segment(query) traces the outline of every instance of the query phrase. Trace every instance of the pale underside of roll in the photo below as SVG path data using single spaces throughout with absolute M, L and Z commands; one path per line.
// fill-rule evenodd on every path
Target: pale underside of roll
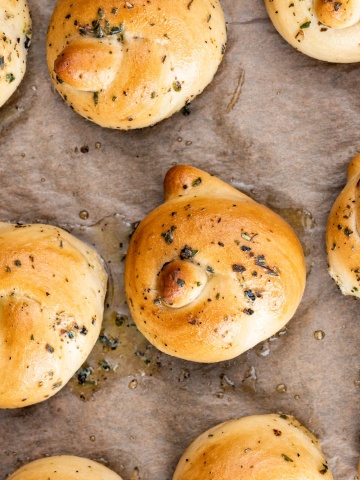
M 327 222 L 326 242 L 329 270 L 330 275 L 335 281 L 344 295 L 352 295 L 356 297 L 360 297 L 360 237 L 359 233 L 360 217 L 360 155 L 357 155 L 351 162 L 348 169 L 347 182 L 344 188 L 334 203 Z
M 247 480 L 332 480 L 333 477 L 317 439 L 292 416 L 271 414 L 245 417 L 223 423 L 206 431 L 193 442 L 184 453 L 180 460 L 174 473 L 173 480 L 232 480 L 236 479 Z
M 282 218 L 229 185 L 201 170 L 188 166 L 176 166 L 169 171 L 165 179 L 165 202 L 149 214 L 140 224 L 132 237 L 126 258 L 125 285 L 130 311 L 139 329 L 151 343 L 164 352 L 184 359 L 201 362 L 215 362 L 235 357 L 277 332 L 292 318 L 301 299 L 305 284 L 305 263 L 301 245 L 291 228 Z
M 338 1 L 334 0 L 264 0 L 269 15 L 275 27 L 285 40 L 298 50 L 312 57 L 329 62 L 348 63 L 360 61 L 360 4 L 359 0 Z
M 4 104 L 15 91 L 19 85 L 25 74 L 27 52 L 30 45 L 31 37 L 31 18 L 26 0 L 0 0 L 0 107 Z
M 212 80 L 225 52 L 226 30 L 224 15 L 218 0 L 154 0 L 146 3 L 139 0 L 114 2 L 107 0 L 101 2 L 90 0 L 59 0 L 52 15 L 47 40 L 47 60 L 50 73 L 56 89 L 74 110 L 86 118 L 105 127 L 128 130 L 152 125 L 171 115 L 192 101 Z

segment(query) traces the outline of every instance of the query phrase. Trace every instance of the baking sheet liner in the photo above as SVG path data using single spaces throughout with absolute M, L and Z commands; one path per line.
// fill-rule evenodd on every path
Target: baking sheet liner
M 21 409 L 0 411 L 0 478 L 5 478 L 22 464 L 45 455 L 74 454 L 101 461 L 128 480 L 170 480 L 179 457 L 192 439 L 213 425 L 243 415 L 279 412 L 293 414 L 320 439 L 336 480 L 356 479 L 359 448 L 359 303 L 352 298 L 342 296 L 327 273 L 324 236 L 327 216 L 332 204 L 344 184 L 348 162 L 360 150 L 359 127 L 360 96 L 358 89 L 359 64 L 334 65 L 307 58 L 285 43 L 270 24 L 262 0 L 221 1 L 229 26 L 228 48 L 218 74 L 206 91 L 191 104 L 189 117 L 179 113 L 150 129 L 128 132 L 104 130 L 73 113 L 52 88 L 45 62 L 46 30 L 55 1 L 29 0 L 34 32 L 26 76 L 19 89 L 0 111 L 1 176 L 1 221 L 42 222 L 61 225 L 98 249 L 108 266 L 111 277 L 102 335 L 86 364 L 57 395 L 43 403 Z M 287 328 L 234 360 L 211 365 L 198 364 L 172 358 L 154 349 L 137 331 L 126 307 L 123 285 L 124 256 L 132 226 L 163 200 L 163 176 L 174 163 L 188 163 L 213 173 L 279 213 L 296 229 L 306 254 L 308 277 L 304 299 Z

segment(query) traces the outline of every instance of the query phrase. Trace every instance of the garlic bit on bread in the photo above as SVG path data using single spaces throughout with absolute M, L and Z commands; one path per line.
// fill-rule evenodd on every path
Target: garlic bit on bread
M 6 102 L 15 91 L 19 85 L 25 74 L 27 53 L 31 40 L 31 20 L 28 6 L 26 0 L 0 0 L 0 107 Z
M 345 295 L 352 295 L 356 297 L 360 297 L 360 238 L 359 234 L 360 216 L 360 155 L 357 155 L 351 162 L 348 168 L 347 182 L 344 188 L 334 203 L 329 215 L 327 224 L 326 239 L 327 255 L 330 275 L 334 279 L 342 293 Z
M 298 50 L 312 57 L 329 62 L 342 63 L 360 62 L 360 0 L 339 1 L 335 0 L 264 0 L 269 15 L 275 27 L 285 40 Z
M 104 127 L 129 130 L 153 125 L 177 111 L 193 100 L 212 80 L 223 57 L 226 44 L 226 26 L 219 0 L 154 0 L 146 2 L 139 0 L 126 1 L 59 0 L 51 18 L 47 39 L 47 60 L 50 73 L 56 89 L 74 110 L 86 118 Z
M 165 176 L 165 202 L 149 214 L 140 224 L 132 236 L 126 259 L 125 282 L 128 304 L 137 326 L 147 339 L 159 349 L 171 355 L 198 362 L 217 362 L 235 357 L 279 331 L 293 316 L 301 300 L 305 284 L 305 262 L 301 246 L 291 227 L 275 213 L 224 182 L 199 169 L 189 166 L 175 166 Z
M 174 473 L 173 480 L 206 480 L 213 478 L 220 480 L 231 480 L 235 479 L 250 480 L 332 480 L 333 477 L 318 440 L 292 416 L 280 414 L 250 416 L 228 421 L 208 430 L 197 438 L 186 450 L 180 460 Z
M 20 468 L 9 477 L 9 480 L 86 480 L 122 480 L 120 476 L 108 468 L 94 461 L 81 457 L 65 455 L 60 456 L 46 457 L 32 462 Z
M 58 227 L 38 224 L 26 225 L 0 224 L 0 408 L 17 408 L 41 402 L 57 393 L 66 383 L 87 358 L 99 335 L 102 320 L 107 280 L 107 276 L 100 258 L 95 251 L 73 236 Z

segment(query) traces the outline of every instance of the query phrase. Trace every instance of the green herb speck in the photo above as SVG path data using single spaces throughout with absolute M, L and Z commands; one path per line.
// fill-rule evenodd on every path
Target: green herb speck
M 193 258 L 198 252 L 198 250 L 195 250 L 190 247 L 191 246 L 185 245 L 185 247 L 181 250 L 180 255 L 181 260 Z
M 181 83 L 178 81 L 174 81 L 172 85 L 174 91 L 176 92 L 180 92 L 182 88 Z
M 251 241 L 252 237 L 251 237 L 246 233 L 242 233 L 241 236 L 242 238 L 248 241 Z
M 176 226 L 171 226 L 171 228 L 165 232 L 163 233 L 161 233 L 161 235 L 164 239 L 167 244 L 171 244 L 173 241 L 173 233 L 176 228 Z
M 104 371 L 110 371 L 111 367 L 109 363 L 105 360 L 104 359 L 99 361 L 99 365 L 101 366 Z
M 126 315 L 121 314 L 117 314 L 119 315 L 116 315 L 115 322 L 116 326 L 121 327 L 126 321 L 128 319 Z
M 12 83 L 15 79 L 15 76 L 11 73 L 7 74 L 6 75 L 6 80 L 8 83 Z

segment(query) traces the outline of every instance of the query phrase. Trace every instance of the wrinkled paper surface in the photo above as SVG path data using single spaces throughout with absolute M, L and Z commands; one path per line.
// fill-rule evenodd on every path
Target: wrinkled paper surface
M 29 0 L 33 21 L 33 43 L 29 53 L 27 75 L 16 93 L 0 111 L 1 176 L 1 220 L 29 222 L 41 221 L 63 226 L 84 240 L 95 245 L 107 263 L 111 277 L 103 334 L 111 341 L 120 340 L 114 351 L 106 341 L 98 342 L 82 372 L 85 385 L 79 385 L 77 376 L 49 401 L 22 409 L 0 411 L 0 478 L 5 477 L 30 460 L 48 455 L 73 454 L 103 462 L 127 480 L 170 480 L 181 453 L 196 436 L 215 424 L 244 415 L 277 412 L 291 413 L 319 438 L 336 480 L 356 479 L 359 450 L 359 303 L 352 298 L 342 296 L 328 274 L 325 251 L 325 226 L 330 207 L 345 183 L 347 164 L 360 149 L 358 124 L 360 108 L 359 64 L 333 65 L 311 59 L 294 50 L 277 34 L 268 18 L 262 0 L 222 1 L 228 23 L 228 48 L 223 62 L 212 84 L 192 103 L 190 117 L 180 113 L 150 129 L 128 132 L 105 130 L 72 112 L 51 86 L 45 60 L 45 34 L 55 1 Z M 267 341 L 231 361 L 205 366 L 172 358 L 157 351 L 139 334 L 128 316 L 123 289 L 124 256 L 132 223 L 140 220 L 163 200 L 163 176 L 174 163 L 188 163 L 213 173 L 281 214 L 297 231 L 306 253 L 308 276 L 304 299 L 287 328 Z M 326 333 L 322 340 L 315 339 L 317 330 Z

